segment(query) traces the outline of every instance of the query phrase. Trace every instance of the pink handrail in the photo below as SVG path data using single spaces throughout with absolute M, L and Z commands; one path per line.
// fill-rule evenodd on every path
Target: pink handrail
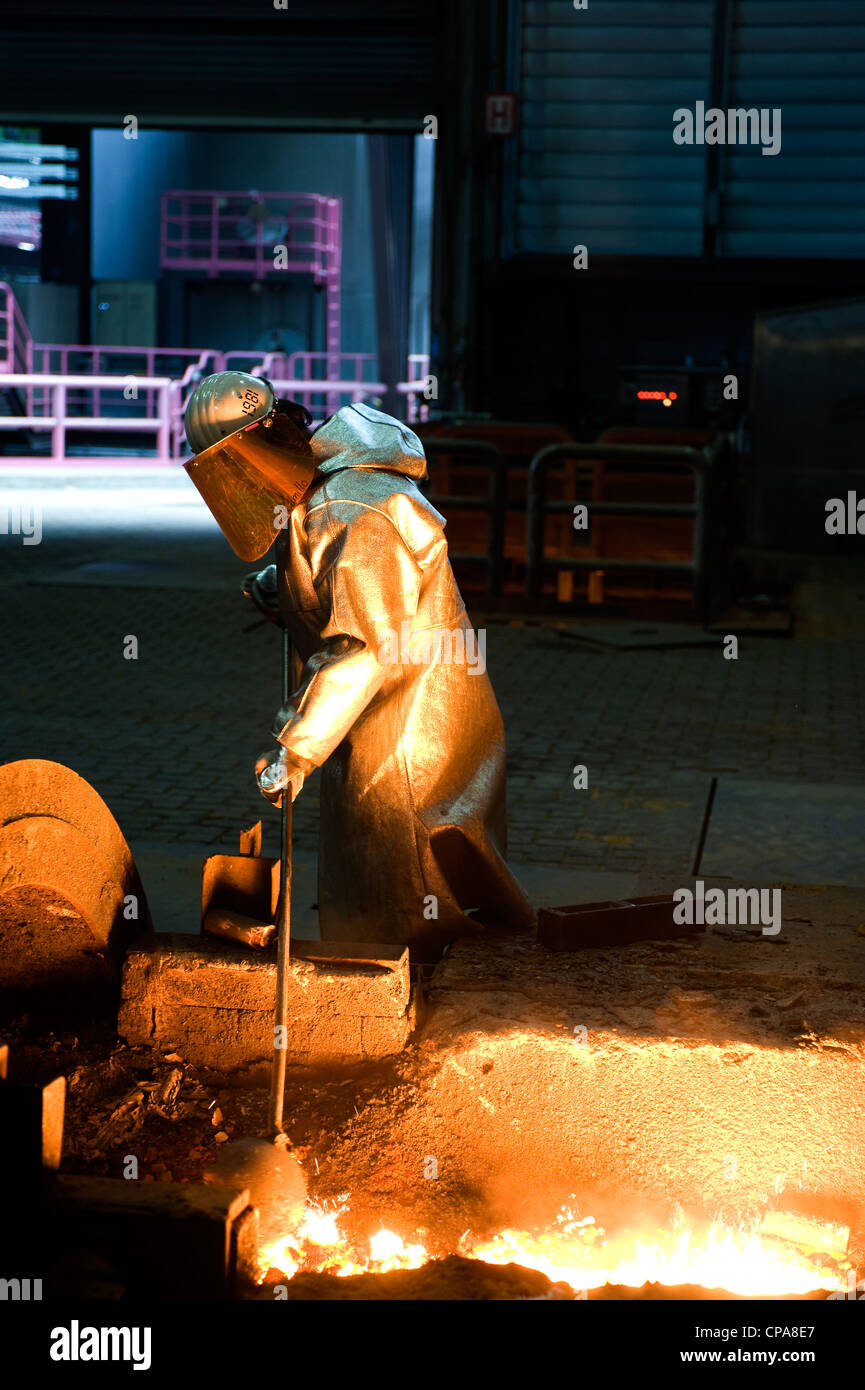
M 397 392 L 406 395 L 408 403 L 407 423 L 412 424 L 429 420 L 429 410 L 428 399 L 426 395 L 427 379 L 429 372 L 429 354 L 413 353 L 408 356 L 408 380 L 397 385 Z M 418 407 L 417 398 L 418 394 L 424 394 L 425 403 Z
M 158 452 L 165 461 L 181 458 L 185 445 L 184 412 L 189 396 L 203 376 L 235 364 L 271 380 L 278 392 L 300 401 L 324 419 L 344 402 L 374 399 L 384 394 L 388 385 L 377 380 L 377 359 L 374 353 L 300 350 L 290 353 L 237 350 L 224 353 L 216 349 L 117 345 L 34 343 L 11 286 L 0 281 L 0 381 L 25 388 L 26 415 L 0 415 L 0 430 L 52 429 L 52 459 L 59 461 L 69 428 L 140 433 L 154 430 L 158 435 Z M 408 381 L 397 383 L 396 390 L 407 397 L 408 422 L 427 418 L 428 406 L 417 406 L 417 397 L 425 391 L 428 357 L 413 353 L 408 360 Z M 120 392 L 128 399 L 143 403 L 143 412 L 102 416 L 102 392 Z M 112 373 L 103 370 L 108 363 L 143 360 L 145 372 Z M 173 361 L 186 364 L 179 379 L 167 374 Z
M 45 372 L 55 371 L 65 375 L 71 371 L 86 376 L 99 374 L 111 359 L 145 359 L 144 376 L 164 375 L 172 360 L 189 361 L 186 371 L 198 370 L 200 376 L 223 370 L 223 354 L 214 349 L 204 349 L 119 345 L 94 345 L 47 343 L 35 343 L 33 347 L 33 370 Z M 83 407 L 88 404 L 88 391 L 69 396 L 67 405 Z M 39 391 L 33 414 L 46 408 L 45 393 Z M 93 410 L 97 416 L 100 412 L 100 392 L 94 391 Z M 160 373 L 160 359 L 165 359 L 165 368 Z M 139 375 L 133 372 L 128 379 L 133 381 Z
M 338 273 L 340 261 L 340 200 L 322 194 L 279 191 L 189 189 L 164 191 L 161 202 L 160 265 L 167 269 L 202 269 L 212 278 L 227 270 L 253 270 L 257 279 L 282 270 L 312 273 L 317 283 L 324 283 L 329 274 Z M 286 261 L 275 266 L 273 253 L 277 244 L 286 246 Z M 252 224 L 252 236 L 237 236 L 238 224 Z M 279 225 L 277 237 L 264 235 L 276 221 Z
M 30 373 L 33 368 L 33 340 L 22 311 L 11 286 L 6 282 L 0 282 L 0 322 L 3 330 L 0 336 L 0 373 L 7 374 L 11 371 Z M 27 387 L 25 391 L 26 409 L 28 416 L 33 410 L 33 388 Z
M 124 378 L 106 375 L 84 376 L 75 373 L 3 373 L 3 380 L 7 385 L 48 388 L 51 415 L 0 416 L 0 429 L 50 430 L 52 439 L 51 459 L 56 465 L 65 459 L 66 431 L 78 429 L 99 432 L 156 434 L 156 456 L 167 461 L 171 456 L 171 430 L 170 397 L 172 382 L 168 377 L 141 377 L 136 380 L 145 390 L 145 416 L 85 416 L 69 414 L 68 393 L 70 387 L 84 387 L 89 390 L 125 391 Z
M 336 379 L 340 376 L 341 304 L 341 199 L 322 194 L 228 190 L 182 190 L 164 191 L 161 202 L 160 264 L 164 269 L 199 270 L 214 278 L 225 272 L 252 272 L 257 281 L 279 273 L 306 273 L 325 288 L 325 319 L 326 377 Z M 338 408 L 338 393 L 332 392 L 325 403 L 329 413 Z M 238 227 L 245 223 L 251 227 L 251 236 L 237 236 Z M 277 247 L 286 249 L 277 259 Z

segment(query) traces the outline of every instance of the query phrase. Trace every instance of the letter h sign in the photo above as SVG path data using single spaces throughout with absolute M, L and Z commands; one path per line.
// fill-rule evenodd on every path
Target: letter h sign
M 500 136 L 508 136 L 514 134 L 516 98 L 514 93 L 500 92 L 486 94 L 485 105 L 485 129 L 488 134 Z

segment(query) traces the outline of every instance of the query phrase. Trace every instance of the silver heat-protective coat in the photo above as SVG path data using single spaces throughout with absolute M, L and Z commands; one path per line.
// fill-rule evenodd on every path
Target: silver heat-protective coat
M 533 910 L 506 864 L 505 743 L 502 719 L 485 666 L 485 645 L 470 624 L 449 563 L 443 518 L 415 486 L 428 475 L 421 442 L 409 427 L 363 403 L 342 408 L 311 437 L 318 474 L 278 540 L 276 555 L 281 608 L 303 666 L 297 690 L 275 719 L 273 731 L 291 764 L 307 773 L 322 766 L 319 895 L 320 928 L 324 939 L 404 942 L 433 953 L 456 937 L 487 927 L 528 927 Z

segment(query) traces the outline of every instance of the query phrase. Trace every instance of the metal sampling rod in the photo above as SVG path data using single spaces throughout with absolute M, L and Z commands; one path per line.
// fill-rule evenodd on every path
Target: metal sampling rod
M 283 1111 L 286 1074 L 286 1052 L 285 1043 L 288 1019 L 288 975 L 290 960 L 290 932 L 292 805 L 290 784 L 285 786 L 281 800 L 280 890 L 276 914 L 277 942 L 276 997 L 274 1021 L 274 1050 L 271 1077 L 268 1118 L 270 1136 L 274 1139 L 283 1134 Z M 290 693 L 290 676 L 292 657 L 290 636 L 287 626 L 283 625 L 282 670 L 283 708 L 287 705 Z

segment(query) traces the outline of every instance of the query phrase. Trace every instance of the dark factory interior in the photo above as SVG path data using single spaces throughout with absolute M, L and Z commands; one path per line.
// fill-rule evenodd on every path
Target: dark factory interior
M 818 1304 L 865 1300 L 865 482 L 865 10 L 850 0 L 413 0 L 364 7 L 341 0 L 9 1 L 0 20 L 0 898 L 0 1304 L 46 1308 L 40 1358 L 115 1361 L 157 1368 L 163 1316 L 193 1299 L 223 1305 L 229 1325 L 252 1303 L 583 1301 L 669 1321 L 670 1356 L 815 1360 L 826 1371 L 838 1334 L 807 1348 L 793 1325 L 824 1327 Z

